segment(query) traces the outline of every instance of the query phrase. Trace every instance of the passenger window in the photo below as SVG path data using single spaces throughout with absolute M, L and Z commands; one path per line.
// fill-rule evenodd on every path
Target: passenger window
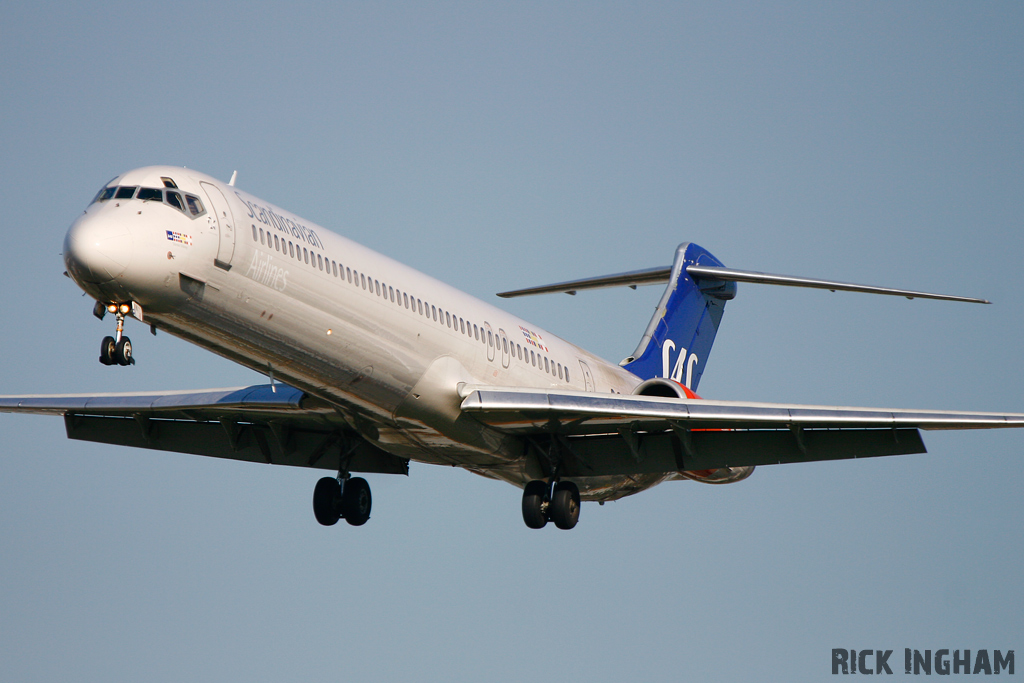
M 317 253 L 317 260 L 318 266 L 321 271 L 323 271 L 324 267 L 323 266 L 323 260 L 321 255 Z
M 521 345 L 517 344 L 517 351 L 519 359 L 522 360 L 523 358 L 522 348 Z
M 253 240 L 255 241 L 258 239 L 256 226 L 253 223 L 252 228 Z
M 476 324 L 473 324 L 473 332 L 474 336 L 478 341 L 479 339 L 479 329 Z
M 464 319 L 460 318 L 459 319 L 459 325 L 462 333 L 464 334 L 466 333 L 466 329 Z
M 303 255 L 305 263 L 309 264 L 309 256 L 308 251 L 304 246 L 303 249 Z
M 433 320 L 437 322 L 437 311 L 436 307 L 432 306 L 431 305 L 431 309 Z
M 264 244 L 265 243 L 264 238 L 264 233 L 263 229 L 259 229 L 260 244 Z
M 391 287 L 388 288 L 389 297 L 392 302 L 394 302 L 394 289 Z
M 380 284 L 378 280 L 374 280 L 374 285 L 376 290 L 376 294 L 381 297 L 381 291 Z
M 350 284 L 352 281 L 352 273 L 350 267 L 346 269 L 347 278 Z
M 507 340 L 504 338 L 502 338 L 502 343 L 503 353 L 508 353 L 508 349 Z
M 449 313 L 446 313 L 445 316 L 447 320 L 447 325 L 450 329 L 451 327 L 451 318 Z
M 181 196 L 178 192 L 170 191 L 166 191 L 165 195 L 167 203 L 181 211 L 185 211 L 182 201 Z
M 288 251 L 290 256 L 293 257 L 295 256 L 293 242 L 289 241 L 288 244 Z
M 558 375 L 559 379 L 562 379 L 562 367 L 560 363 L 558 365 Z
M 332 268 L 333 274 L 336 278 L 338 275 L 338 270 L 337 263 L 333 261 L 332 262 Z
M 488 329 L 487 336 L 487 342 L 489 346 L 493 346 L 493 337 L 492 332 Z
M 274 245 L 276 250 L 280 251 L 280 243 L 278 235 L 274 235 Z
M 190 213 L 194 216 L 200 216 L 205 210 L 200 199 L 195 195 L 185 195 L 187 205 Z
M 544 357 L 545 370 L 546 372 L 550 372 L 549 362 L 547 357 Z
M 406 309 L 409 309 L 409 298 L 407 293 L 403 293 L 403 297 L 404 305 Z
M 118 187 L 114 198 L 119 199 L 129 199 L 133 197 L 138 186 L 131 186 L 129 187 Z
M 177 185 L 175 183 L 171 178 L 165 177 L 160 177 L 164 187 L 177 189 Z
M 416 305 L 418 309 L 419 314 L 423 316 L 423 305 L 422 300 L 418 299 L 416 301 Z
M 565 368 L 565 378 L 566 382 L 569 382 L 570 381 L 569 374 L 569 369 L 567 365 Z
M 359 278 L 362 284 L 362 288 L 365 290 L 367 289 L 366 282 L 365 274 L 360 274 Z
M 530 352 L 530 356 L 531 362 L 534 367 L 536 367 L 536 357 L 535 353 L 531 350 Z

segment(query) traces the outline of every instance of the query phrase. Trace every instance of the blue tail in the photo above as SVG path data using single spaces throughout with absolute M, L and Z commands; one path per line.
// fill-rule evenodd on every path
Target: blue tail
M 697 388 L 724 311 L 725 302 L 735 297 L 737 283 L 718 280 L 695 281 L 686 271 L 687 266 L 694 265 L 723 267 L 722 263 L 705 249 L 693 243 L 684 243 L 678 247 L 667 288 L 649 325 L 634 354 L 622 363 L 623 367 L 645 380 L 657 377 L 665 377 L 684 384 L 692 390 Z

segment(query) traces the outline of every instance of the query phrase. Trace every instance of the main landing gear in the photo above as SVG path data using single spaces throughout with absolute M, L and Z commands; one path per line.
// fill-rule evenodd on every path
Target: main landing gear
M 580 507 L 580 494 L 577 486 L 572 481 L 558 481 L 552 486 L 549 482 L 542 480 L 532 480 L 524 488 L 522 503 L 522 510 L 524 521 L 529 528 L 536 529 L 543 528 L 549 520 L 554 522 L 557 527 L 564 530 L 572 529 L 578 522 Z
M 313 496 L 313 508 L 315 517 L 320 524 L 326 526 L 335 525 L 342 517 L 349 525 L 360 526 L 366 523 L 370 516 L 372 502 L 369 484 L 364 478 L 343 476 L 338 478 L 324 477 L 317 482 Z
M 108 311 L 115 314 L 117 323 L 115 337 L 107 336 L 102 339 L 99 360 L 103 365 L 119 365 L 124 366 L 133 365 L 135 361 L 132 355 L 132 348 L 130 339 L 123 335 L 124 320 L 126 315 L 131 311 L 131 306 L 127 304 L 110 304 L 105 307 L 99 302 L 93 312 L 101 319 L 104 313 Z

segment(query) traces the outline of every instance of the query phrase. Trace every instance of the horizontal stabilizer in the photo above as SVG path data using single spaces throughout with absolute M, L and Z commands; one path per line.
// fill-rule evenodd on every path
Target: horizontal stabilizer
M 671 265 L 591 278 L 587 278 L 548 285 L 534 287 L 498 293 L 497 296 L 504 298 L 512 298 L 522 296 L 551 293 L 567 293 L 573 295 L 579 290 L 627 286 L 635 289 L 637 285 L 646 285 L 663 284 L 668 282 L 671 272 Z
M 886 295 L 903 296 L 909 299 L 922 298 L 988 304 L 992 303 L 985 299 L 925 292 L 810 278 L 740 270 L 729 268 L 694 265 L 687 267 L 687 273 L 696 280 L 714 280 L 824 289 L 832 291 L 848 291 Z
M 986 299 L 934 293 L 803 277 L 774 274 L 714 266 L 688 265 L 686 269 L 687 274 L 696 281 L 741 282 L 845 291 L 901 296 L 911 299 L 922 298 L 987 304 L 992 303 Z M 672 266 L 665 266 L 558 283 L 503 292 L 497 295 L 503 298 L 552 293 L 562 293 L 575 294 L 580 290 L 627 286 L 634 288 L 641 285 L 667 284 L 671 275 Z

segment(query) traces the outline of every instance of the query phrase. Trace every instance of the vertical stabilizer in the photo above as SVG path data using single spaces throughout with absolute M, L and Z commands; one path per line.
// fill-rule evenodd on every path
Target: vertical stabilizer
M 708 251 L 694 243 L 684 243 L 677 248 L 669 282 L 652 319 L 634 354 L 622 362 L 623 367 L 645 380 L 657 377 L 667 377 L 696 391 L 723 314 L 725 303 L 736 295 L 736 283 L 713 279 L 694 280 L 685 269 L 694 265 L 720 267 L 724 265 Z

